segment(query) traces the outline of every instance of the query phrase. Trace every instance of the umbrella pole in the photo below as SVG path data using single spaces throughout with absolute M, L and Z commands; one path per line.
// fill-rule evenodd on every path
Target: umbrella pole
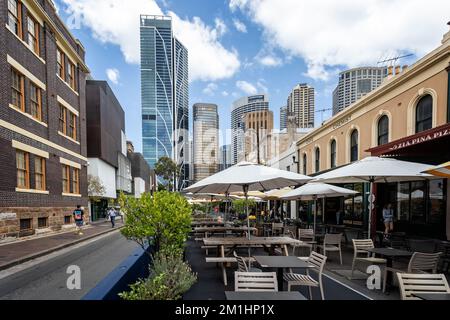
M 372 205 L 374 205 L 374 201 L 372 204 L 370 201 L 371 198 L 373 198 L 373 187 L 374 179 L 375 178 L 371 177 L 370 182 L 370 189 L 369 204 L 369 208 L 368 227 L 368 238 L 371 239 L 372 239 L 372 233 L 371 235 L 372 228 L 371 223 L 372 225 Z
M 247 228 L 248 226 L 247 233 L 248 238 L 250 241 L 250 223 L 249 218 L 248 201 L 248 190 L 249 186 L 244 184 L 243 189 L 246 201 L 246 206 L 247 224 Z M 249 257 L 251 256 L 250 245 L 248 248 L 248 255 Z
M 313 231 L 315 237 L 316 235 L 316 224 L 317 208 L 317 196 L 314 196 L 314 200 L 313 221 Z

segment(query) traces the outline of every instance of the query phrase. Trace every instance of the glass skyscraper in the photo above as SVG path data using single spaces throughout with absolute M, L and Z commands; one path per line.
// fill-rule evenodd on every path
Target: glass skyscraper
M 177 182 L 177 188 L 183 188 L 189 179 L 189 172 L 188 165 L 185 160 L 185 143 L 188 136 L 188 115 L 189 111 L 188 90 L 188 50 L 173 36 L 171 16 L 156 16 L 140 15 L 141 72 L 142 133 L 143 141 L 143 156 L 152 168 L 161 156 L 171 157 L 180 166 L 180 176 Z

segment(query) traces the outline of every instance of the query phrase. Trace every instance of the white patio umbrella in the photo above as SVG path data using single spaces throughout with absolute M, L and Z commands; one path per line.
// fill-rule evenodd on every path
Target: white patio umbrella
M 320 175 L 316 176 L 313 182 L 342 183 L 357 183 L 366 182 L 370 183 L 370 199 L 374 202 L 373 187 L 373 183 L 384 183 L 421 180 L 433 178 L 433 176 L 422 172 L 429 169 L 430 165 L 405 161 L 397 160 L 392 158 L 372 157 L 368 157 Z M 370 238 L 371 235 L 372 211 L 375 205 L 370 205 L 369 210 L 369 221 L 368 232 Z
M 248 199 L 248 191 L 265 191 L 282 188 L 290 186 L 297 186 L 313 179 L 304 175 L 256 164 L 247 162 L 242 162 L 238 164 L 204 179 L 183 190 L 186 192 L 199 193 L 203 192 L 218 193 L 231 193 L 243 191 L 245 198 Z M 247 224 L 250 228 L 248 205 L 246 206 Z M 250 231 L 247 236 L 250 238 Z
M 328 184 L 312 182 L 295 189 L 281 197 L 281 199 L 286 200 L 314 200 L 314 225 L 313 229 L 315 235 L 316 231 L 316 203 L 318 198 L 327 198 L 344 196 L 357 194 L 358 192 L 348 189 Z

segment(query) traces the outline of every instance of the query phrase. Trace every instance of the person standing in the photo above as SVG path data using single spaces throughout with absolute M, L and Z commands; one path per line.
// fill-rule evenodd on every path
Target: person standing
M 384 235 L 386 239 L 388 235 L 388 234 L 393 231 L 393 223 L 394 215 L 392 207 L 390 203 L 387 203 L 383 209 L 382 213 L 385 226 L 385 231 Z
M 84 222 L 84 211 L 79 204 L 77 207 L 73 212 L 73 214 L 77 229 L 77 232 L 75 232 L 79 235 L 82 235 L 81 227 L 83 226 Z
M 116 213 L 115 209 L 111 207 L 108 213 L 108 215 L 109 215 L 112 226 L 113 229 L 115 226 L 115 221 Z

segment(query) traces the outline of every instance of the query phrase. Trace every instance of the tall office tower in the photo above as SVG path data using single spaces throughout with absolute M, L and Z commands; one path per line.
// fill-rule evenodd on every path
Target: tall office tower
M 244 129 L 243 116 L 247 113 L 257 111 L 263 111 L 269 109 L 269 103 L 268 96 L 265 94 L 252 96 L 244 97 L 237 100 L 233 103 L 231 115 L 232 143 L 232 163 L 235 164 L 238 162 L 238 156 L 244 152 Z
M 334 115 L 341 111 L 368 93 L 380 86 L 383 80 L 388 75 L 388 69 L 385 67 L 360 67 L 341 72 L 339 75 L 339 82 L 333 93 L 333 115 Z
M 194 173 L 193 181 L 197 182 L 214 174 L 219 171 L 219 119 L 217 105 L 205 103 L 198 103 L 193 105 L 193 118 L 194 122 L 193 129 Z
M 280 108 L 280 131 L 286 129 L 287 127 L 287 106 L 284 106 Z
M 287 112 L 293 114 L 296 118 L 296 122 L 297 128 L 301 128 L 303 129 L 310 128 L 314 128 L 315 97 L 315 93 L 314 88 L 307 85 L 306 83 L 296 85 L 288 97 L 287 104 Z
M 231 144 L 226 144 L 228 145 L 222 145 L 220 148 L 220 157 L 221 155 L 220 164 L 220 171 L 224 170 L 232 166 L 231 146 Z
M 189 179 L 188 174 L 189 170 L 185 158 L 185 145 L 188 129 L 188 51 L 177 39 L 173 37 L 171 16 L 156 16 L 140 15 L 141 69 L 142 125 L 143 147 L 144 157 L 152 168 L 161 156 L 167 156 L 173 159 L 180 167 L 181 174 L 176 184 L 178 189 L 183 188 Z
M 246 113 L 243 117 L 245 142 L 244 145 L 244 153 L 238 156 L 238 162 L 243 160 L 256 163 L 263 164 L 272 158 L 271 142 L 271 138 L 274 126 L 274 121 L 273 112 L 269 110 L 262 111 L 258 111 Z

